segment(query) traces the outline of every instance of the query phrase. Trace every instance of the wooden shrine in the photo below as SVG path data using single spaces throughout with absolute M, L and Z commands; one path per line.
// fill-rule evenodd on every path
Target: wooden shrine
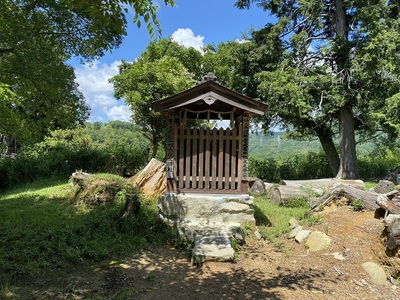
M 167 193 L 193 193 L 216 194 L 247 194 L 248 162 L 248 143 L 249 121 L 252 116 L 262 115 L 267 108 L 265 104 L 233 91 L 219 84 L 213 74 L 209 73 L 199 85 L 169 97 L 153 102 L 152 106 L 155 111 L 166 113 L 168 118 L 166 160 L 167 178 Z M 209 128 L 209 126 L 199 126 L 197 120 L 226 120 L 229 125 L 226 129 L 220 128 Z

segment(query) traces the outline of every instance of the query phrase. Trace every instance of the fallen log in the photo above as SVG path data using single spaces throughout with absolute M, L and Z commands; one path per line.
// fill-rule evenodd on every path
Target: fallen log
M 387 196 L 383 194 L 379 194 L 377 198 L 376 203 L 387 212 L 391 213 L 392 214 L 400 214 L 400 208 L 399 203 L 391 201 Z
M 366 210 L 374 211 L 380 207 L 376 202 L 379 194 L 370 191 L 360 190 L 352 186 L 346 185 L 340 185 L 333 188 L 328 195 L 326 195 L 310 202 L 311 209 L 317 210 L 319 207 L 324 206 L 333 200 L 340 199 L 344 197 L 347 199 L 349 204 L 353 201 L 359 199 L 364 205 Z
M 316 190 L 306 191 L 306 190 L 296 186 L 276 185 L 270 187 L 268 193 L 271 203 L 278 205 L 286 203 L 291 200 L 293 200 L 301 198 L 308 200 L 312 197 L 313 197 L 313 192 L 316 193 L 321 192 Z
M 346 185 L 351 186 L 360 190 L 365 190 L 365 183 L 361 180 L 346 180 L 330 178 L 323 178 L 323 179 L 301 180 L 282 180 L 278 183 L 281 185 L 292 186 L 302 187 L 300 186 L 309 186 L 313 188 L 327 190 L 329 190 L 337 186 L 342 185 Z
M 273 187 L 277 187 L 280 185 L 273 183 L 264 182 L 265 190 L 267 194 L 271 188 Z

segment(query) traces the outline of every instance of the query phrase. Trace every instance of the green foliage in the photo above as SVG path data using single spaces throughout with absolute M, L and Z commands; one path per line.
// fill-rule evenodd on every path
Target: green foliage
M 400 165 L 400 149 L 398 146 L 397 148 L 387 149 L 388 148 L 381 149 L 377 149 L 366 155 L 360 157 L 358 161 L 360 173 L 361 178 L 377 178 L 382 177 L 387 175 L 389 171 L 395 168 Z
M 351 206 L 352 206 L 354 211 L 361 211 L 365 209 L 365 205 L 361 199 L 358 198 L 351 201 Z
M 152 110 L 151 105 L 153 101 L 162 99 L 180 92 L 193 86 L 195 82 L 192 78 L 194 77 L 197 70 L 190 70 L 185 67 L 194 67 L 199 58 L 196 56 L 192 55 L 196 50 L 190 48 L 186 49 L 172 41 L 168 41 L 164 43 L 160 43 L 153 42 L 141 55 L 135 62 L 131 63 L 123 62 L 120 67 L 120 73 L 110 80 L 114 86 L 114 93 L 117 98 L 123 98 L 130 106 L 133 113 L 132 117 L 134 121 L 141 129 L 143 134 L 152 144 L 153 150 L 152 157 L 156 157 L 159 143 L 165 144 L 166 128 L 166 118 L 162 117 L 160 113 Z M 180 50 L 174 54 L 169 51 L 169 47 L 173 47 Z M 194 59 L 194 61 L 187 62 L 187 56 Z
M 86 261 L 99 261 L 107 258 L 124 256 L 138 251 L 150 245 L 160 245 L 177 239 L 177 233 L 158 219 L 156 202 L 143 200 L 139 216 L 120 219 L 120 213 L 124 205 L 123 201 L 116 201 L 111 207 L 87 210 L 73 204 L 71 200 L 71 186 L 64 181 L 53 180 L 34 184 L 0 195 L 0 209 L 2 213 L 0 220 L 0 261 L 1 269 L 0 280 L 3 281 L 5 274 L 12 275 L 33 275 L 48 269 L 64 268 L 70 263 L 82 263 Z
M 397 137 L 399 132 L 399 113 L 400 74 L 399 61 L 400 45 L 398 32 L 400 27 L 398 2 L 392 1 L 337 1 L 333 2 L 299 1 L 241 0 L 236 2 L 236 6 L 241 9 L 247 8 L 252 4 L 258 5 L 277 18 L 275 25 L 267 24 L 263 29 L 251 33 L 250 41 L 256 43 L 258 49 L 265 49 L 269 41 L 279 39 L 280 43 L 273 43 L 276 47 L 268 50 L 283 54 L 275 57 L 275 67 L 263 66 L 253 74 L 257 83 L 258 95 L 269 107 L 263 119 L 265 128 L 280 122 L 287 128 L 295 131 L 304 136 L 317 136 L 320 140 L 334 174 L 346 178 L 357 177 L 357 161 L 355 147 L 355 131 L 360 135 L 373 136 L 379 131 L 384 131 L 391 140 Z M 339 135 L 340 153 L 340 160 L 333 142 Z
M 317 153 L 313 152 L 302 154 L 295 154 L 291 156 L 283 158 L 272 158 L 258 159 L 250 157 L 249 160 L 249 171 L 251 175 L 259 178 L 265 181 L 278 183 L 282 179 L 289 179 L 293 180 L 298 179 L 306 179 L 327 178 L 332 177 L 329 167 L 324 154 L 321 152 Z
M 158 7 L 152 0 L 136 1 L 132 0 L 88 1 L 63 0 L 57 1 L 43 1 L 27 0 L 23 1 L 1 0 L 0 6 L 0 134 L 14 134 L 19 142 L 25 144 L 41 141 L 43 137 L 51 131 L 57 129 L 74 128 L 77 124 L 81 124 L 88 118 L 88 108 L 77 86 L 73 68 L 66 63 L 72 56 L 80 57 L 83 61 L 97 59 L 121 44 L 123 38 L 127 33 L 127 16 L 129 6 L 134 10 L 133 22 L 140 26 L 142 20 L 146 23 L 150 35 L 160 34 L 161 28 L 156 15 Z M 174 6 L 174 0 L 164 0 L 163 4 Z
M 147 163 L 149 145 L 140 135 L 140 133 L 121 128 L 113 129 L 113 123 L 110 125 L 106 125 L 100 128 L 101 133 L 96 132 L 98 138 L 103 139 L 101 144 L 93 141 L 87 132 L 93 132 L 88 129 L 60 130 L 54 131 L 41 142 L 27 148 L 15 159 L 0 159 L 0 190 L 2 190 L 39 179 L 55 177 L 68 178 L 74 171 L 81 170 L 91 173 L 104 172 L 117 174 L 123 176 L 132 176 L 142 167 Z M 101 137 L 109 136 L 106 139 Z
M 304 201 L 295 201 L 285 206 L 279 206 L 272 204 L 267 196 L 256 196 L 254 200 L 255 214 L 256 222 L 263 238 L 272 242 L 275 242 L 277 238 L 290 231 L 290 226 L 289 222 L 290 218 L 294 218 L 302 222 L 306 222 L 312 215 L 308 206 L 304 204 Z

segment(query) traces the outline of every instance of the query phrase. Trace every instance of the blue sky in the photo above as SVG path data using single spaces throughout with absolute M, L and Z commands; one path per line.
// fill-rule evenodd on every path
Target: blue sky
M 167 7 L 161 4 L 158 13 L 158 18 L 161 24 L 163 38 L 171 37 L 177 42 L 185 46 L 192 46 L 198 49 L 207 44 L 216 44 L 237 39 L 242 40 L 243 36 L 252 26 L 255 30 L 261 28 L 271 20 L 270 14 L 255 6 L 248 10 L 240 10 L 234 7 L 235 0 L 204 0 L 200 1 L 190 0 L 183 1 L 176 0 L 176 7 Z M 128 107 L 122 100 L 118 100 L 113 97 L 113 86 L 108 83 L 108 79 L 118 73 L 118 66 L 121 60 L 134 61 L 146 48 L 150 41 L 150 37 L 144 24 L 139 30 L 136 25 L 131 23 L 133 16 L 129 14 L 128 19 L 129 24 L 128 33 L 120 47 L 107 54 L 99 60 L 88 64 L 79 64 L 74 61 L 70 61 L 74 67 L 78 83 L 91 109 L 90 122 L 100 121 L 105 122 L 116 120 L 129 121 L 131 112 Z

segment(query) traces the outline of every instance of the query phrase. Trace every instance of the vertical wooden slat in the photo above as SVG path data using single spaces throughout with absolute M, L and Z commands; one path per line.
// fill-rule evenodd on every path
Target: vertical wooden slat
M 191 159 L 191 130 L 192 129 L 188 128 L 186 130 L 186 144 L 185 163 L 186 167 L 185 178 L 185 188 L 188 189 L 190 188 L 190 183 Z
M 178 175 L 177 171 L 178 165 L 178 129 L 179 125 L 176 123 L 174 123 L 174 155 L 173 153 L 174 157 L 173 169 L 174 167 L 173 176 L 173 180 L 175 189 L 174 192 L 176 192 L 176 188 Z
M 221 127 L 219 130 L 219 138 L 218 145 L 219 143 L 218 154 L 219 152 L 218 159 L 218 189 L 223 189 L 223 173 L 224 161 L 223 163 L 224 157 L 224 131 Z
M 197 176 L 198 172 L 197 168 L 198 148 L 198 144 L 197 146 L 198 140 L 198 129 L 196 128 L 193 129 L 192 140 L 192 180 L 191 178 L 192 183 L 192 187 L 193 189 L 197 189 L 197 183 L 198 181 Z
M 211 169 L 210 165 L 211 149 L 211 135 L 210 130 L 211 129 L 207 128 L 205 134 L 206 134 L 205 149 L 205 164 L 204 166 L 205 184 L 204 188 L 209 189 L 210 187 L 210 175 Z
M 230 145 L 231 137 L 231 132 L 229 126 L 225 131 L 224 133 L 225 137 L 225 143 L 224 141 L 225 147 L 224 146 L 225 152 L 225 158 L 224 162 L 225 166 L 225 176 L 224 174 L 225 180 L 225 184 L 224 189 L 226 190 L 230 189 L 231 180 L 230 175 L 230 163 L 231 149 Z
M 232 140 L 231 159 L 231 163 L 230 161 L 231 167 L 231 189 L 237 189 L 237 175 L 236 170 L 237 150 L 237 129 L 235 126 L 232 131 Z
M 242 150 L 243 136 L 242 132 L 243 126 L 242 120 L 241 119 L 238 130 L 239 139 L 238 148 L 238 156 L 237 165 L 238 175 L 237 173 L 238 181 L 238 188 L 239 190 L 241 186 L 242 174 Z
M 212 172 L 211 174 L 212 186 L 211 188 L 215 190 L 216 189 L 217 173 L 217 130 L 218 129 L 214 128 L 212 134 Z
M 180 126 L 179 133 L 179 179 L 178 188 L 181 189 L 185 186 L 183 186 L 184 173 L 184 169 L 185 163 L 184 165 L 185 155 L 184 146 L 185 146 L 184 142 L 185 138 L 185 128 L 181 127 Z
M 199 178 L 198 187 L 199 189 L 203 189 L 204 177 L 204 129 L 202 128 L 200 128 L 199 141 L 199 163 L 198 167 L 199 171 Z

